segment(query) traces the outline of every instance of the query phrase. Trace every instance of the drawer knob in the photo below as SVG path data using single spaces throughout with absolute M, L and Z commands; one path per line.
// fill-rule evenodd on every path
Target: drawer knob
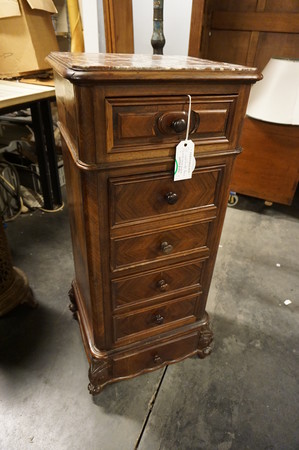
M 153 360 L 155 364 L 159 364 L 162 363 L 162 358 L 158 355 L 156 354 L 153 359 Z
M 168 286 L 167 282 L 163 279 L 159 280 L 157 283 L 157 287 L 158 285 L 159 290 L 163 292 L 167 290 L 169 286 Z
M 187 123 L 185 119 L 181 118 L 181 119 L 174 120 L 171 125 L 175 132 L 177 133 L 181 133 L 186 130 L 187 126 Z
M 172 192 L 168 192 L 165 196 L 165 198 L 168 204 L 172 205 L 176 203 L 178 199 L 178 195 L 176 193 Z
M 160 324 L 158 325 L 163 324 L 164 320 L 164 317 L 159 314 L 156 314 L 153 319 L 155 323 Z
M 164 254 L 170 254 L 173 250 L 173 246 L 167 242 L 165 241 L 161 243 L 161 249 Z

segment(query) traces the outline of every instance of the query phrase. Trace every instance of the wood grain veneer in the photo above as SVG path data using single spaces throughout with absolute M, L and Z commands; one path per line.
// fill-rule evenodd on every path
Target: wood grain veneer
M 251 84 L 260 78 L 255 69 L 200 60 L 193 58 L 134 55 L 99 55 L 54 53 L 48 58 L 54 68 L 65 165 L 75 268 L 75 278 L 71 292 L 72 310 L 77 314 L 90 367 L 90 392 L 96 394 L 107 384 L 152 370 L 196 354 L 202 358 L 211 352 L 212 335 L 205 309 L 228 198 L 230 177 L 235 157 L 240 151 L 238 140 Z M 184 130 L 176 128 L 174 122 L 183 119 L 188 107 L 188 93 L 193 97 L 191 138 L 195 143 L 196 169 L 191 180 L 173 182 L 175 146 L 184 138 Z

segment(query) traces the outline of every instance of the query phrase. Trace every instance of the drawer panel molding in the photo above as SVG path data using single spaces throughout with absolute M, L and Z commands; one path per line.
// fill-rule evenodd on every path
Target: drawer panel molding
M 199 293 L 201 289 L 200 281 L 203 262 L 201 259 L 190 264 L 181 264 L 171 268 L 167 267 L 162 269 L 136 275 L 115 279 L 111 281 L 111 288 L 113 307 L 114 310 L 127 308 L 132 305 L 141 306 L 151 301 L 162 301 L 179 294 L 182 295 L 188 290 L 192 289 Z
M 191 211 L 198 208 L 203 208 L 217 205 L 217 187 L 223 167 L 216 167 L 212 168 L 199 168 L 194 171 L 191 179 L 180 181 L 173 181 L 173 173 L 164 173 L 117 178 L 111 178 L 109 181 L 109 194 L 111 206 L 111 212 L 110 216 L 111 226 L 122 224 L 137 220 L 146 219 L 157 216 L 170 215 L 174 213 Z
M 176 122 L 184 120 L 186 125 L 186 117 L 188 110 L 188 96 L 158 97 L 150 97 L 106 98 L 106 131 L 107 153 L 116 152 L 135 151 L 141 148 L 159 148 L 163 145 L 175 145 L 186 135 L 186 127 L 176 127 Z M 230 133 L 237 95 L 216 96 L 194 95 L 192 99 L 192 108 L 190 132 L 190 138 L 197 144 L 212 140 L 226 143 L 230 141 Z
M 115 341 L 121 340 L 123 338 L 130 337 L 135 339 L 140 339 L 140 334 L 146 332 L 147 336 L 154 333 L 159 333 L 172 328 L 195 322 L 196 318 L 196 313 L 197 303 L 200 297 L 196 295 L 188 298 L 181 298 L 180 300 L 172 301 L 152 307 L 144 309 L 140 311 L 133 311 L 127 314 L 118 315 L 114 316 L 114 329 Z
M 123 268 L 128 268 L 132 266 L 154 262 L 162 259 L 166 260 L 175 258 L 181 254 L 187 253 L 191 255 L 198 253 L 207 248 L 207 241 L 210 222 L 206 221 L 193 224 L 188 226 L 184 226 L 162 231 L 157 231 L 153 233 L 114 239 L 111 239 L 111 266 L 112 270 Z

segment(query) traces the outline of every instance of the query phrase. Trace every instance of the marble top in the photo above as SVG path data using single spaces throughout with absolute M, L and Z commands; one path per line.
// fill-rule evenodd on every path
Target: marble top
M 146 80 L 158 81 L 163 80 L 169 81 L 180 80 L 186 81 L 199 80 L 209 81 L 218 80 L 235 80 L 239 82 L 245 81 L 252 84 L 261 78 L 256 68 L 249 67 L 221 62 L 217 62 L 185 56 L 152 55 L 132 54 L 100 53 L 83 53 L 53 52 L 47 57 L 47 61 L 59 75 L 69 80 L 73 83 L 92 83 L 96 81 L 113 80 L 137 80 L 143 82 Z
M 50 58 L 62 64 L 70 69 L 84 71 L 130 71 L 128 70 L 149 71 L 181 70 L 188 71 L 217 71 L 240 72 L 254 73 L 257 69 L 249 67 L 221 62 L 217 62 L 185 56 L 153 55 L 132 54 L 100 53 L 95 54 L 91 53 L 80 53 L 58 52 L 51 53 Z

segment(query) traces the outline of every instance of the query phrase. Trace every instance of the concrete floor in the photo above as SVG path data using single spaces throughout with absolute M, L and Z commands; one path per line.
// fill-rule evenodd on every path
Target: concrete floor
M 8 225 L 7 233 L 15 265 L 26 271 L 39 306 L 35 311 L 21 306 L 0 320 L 0 450 L 34 449 L 49 450 L 133 450 L 137 446 L 138 450 L 244 450 L 299 450 L 298 363 L 298 315 L 299 271 L 298 245 L 299 241 L 298 210 L 294 207 L 265 207 L 262 201 L 242 197 L 236 207 L 228 209 L 207 308 L 211 316 L 215 339 L 214 350 L 211 356 L 203 360 L 191 358 L 162 370 L 108 386 L 99 396 L 92 398 L 87 391 L 87 374 L 88 366 L 81 341 L 78 325 L 68 310 L 68 291 L 73 275 L 73 267 L 67 211 L 51 214 L 36 213 L 20 217 Z M 283 303 L 287 298 L 293 302 L 287 306 Z

